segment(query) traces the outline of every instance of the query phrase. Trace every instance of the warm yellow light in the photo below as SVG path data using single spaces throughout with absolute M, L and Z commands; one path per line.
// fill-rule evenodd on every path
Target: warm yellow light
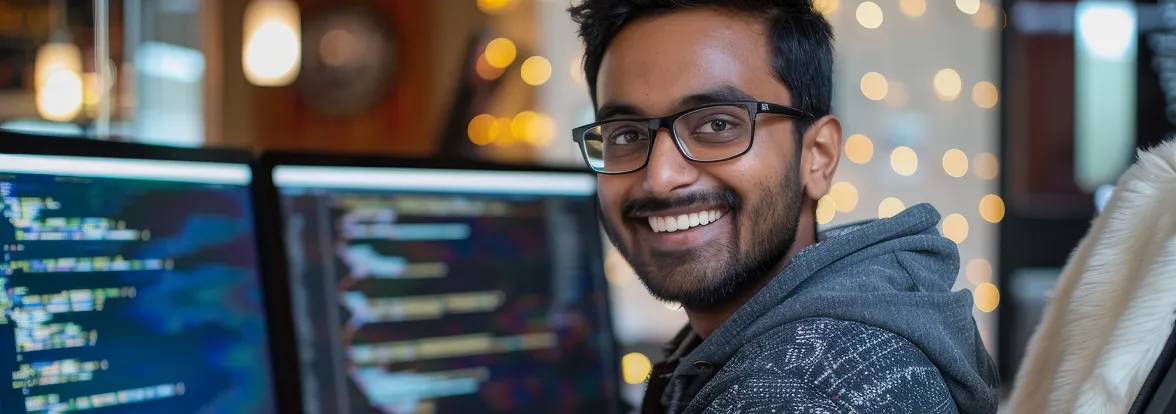
M 867 136 L 859 134 L 854 134 L 847 139 L 845 145 L 845 152 L 848 159 L 857 164 L 864 164 L 868 162 L 872 159 L 874 149 L 871 141 Z
M 972 15 L 972 23 L 977 27 L 983 29 L 989 29 L 994 27 L 996 23 L 997 17 L 996 9 L 990 3 L 981 3 L 976 13 Z
M 514 0 L 477 0 L 477 5 L 479 9 L 488 14 L 499 14 L 508 10 L 517 2 Z
M 888 91 L 885 98 L 885 103 L 892 108 L 900 108 L 906 105 L 909 99 L 909 91 L 903 82 L 890 82 L 888 85 Z
M 958 244 L 963 243 L 967 238 L 969 231 L 968 222 L 962 215 L 956 214 L 952 214 L 943 219 L 942 226 L 942 232 L 944 236 Z
M 977 286 L 973 293 L 976 307 L 983 312 L 988 313 L 996 309 L 1000 300 L 1000 293 L 996 286 L 991 283 L 984 283 Z
M 851 184 L 847 182 L 838 182 L 831 187 L 829 195 L 833 200 L 835 208 L 840 212 L 847 213 L 852 212 L 856 207 L 858 203 L 858 193 L 855 187 Z
M 36 107 L 40 116 L 48 120 L 62 122 L 70 121 L 79 115 L 83 107 L 85 93 L 81 70 L 81 53 L 77 46 L 71 43 L 48 43 L 39 49 L 36 57 L 34 71 L 34 86 Z
M 629 384 L 641 384 L 647 379 L 652 369 L 652 364 L 649 358 L 643 354 L 634 352 L 626 355 L 622 358 L 622 370 L 624 381 Z
M 517 114 L 510 123 L 510 129 L 511 135 L 517 138 L 525 139 L 527 130 L 530 124 L 537 116 L 536 112 L 528 111 L 524 111 Z
M 513 121 L 511 117 L 500 117 L 498 120 L 498 138 L 493 142 L 498 146 L 506 146 L 513 145 L 520 137 L 513 134 L 511 128 Z
M 579 58 L 573 58 L 570 65 L 570 73 L 572 78 L 574 82 L 581 85 L 586 84 L 586 76 L 582 64 L 582 60 Z
M 1005 214 L 1005 206 L 1001 197 L 994 194 L 989 194 L 982 198 L 979 205 L 979 211 L 983 219 L 991 223 L 997 223 L 1001 221 Z
M 292 1 L 282 0 L 254 0 L 247 7 L 244 14 L 244 40 L 242 54 L 244 73 L 248 81 L 259 86 L 281 86 L 291 84 L 299 75 L 301 60 L 301 32 L 298 5 Z
M 956 0 L 955 3 L 958 9 L 963 12 L 970 15 L 977 13 L 979 9 L 980 5 L 980 0 Z
M 993 270 L 991 265 L 987 260 L 978 258 L 969 261 L 966 267 L 965 274 L 968 281 L 972 284 L 976 286 L 991 282 Z
M 916 172 L 918 164 L 918 157 L 914 150 L 905 146 L 900 146 L 892 151 L 890 157 L 891 168 L 897 173 L 904 176 L 908 176 L 912 175 Z
M 826 195 L 821 197 L 818 201 L 816 212 L 816 219 L 819 224 L 826 224 L 830 222 L 834 219 L 837 209 L 836 203 L 830 195 Z
M 494 142 L 499 137 L 499 127 L 497 118 L 487 114 L 482 114 L 474 117 L 468 125 L 467 130 L 468 136 L 472 143 L 479 145 L 487 145 Z
M 839 4 L 839 0 L 815 0 L 814 7 L 819 11 L 827 15 L 833 13 L 837 10 Z
M 968 167 L 968 158 L 963 151 L 956 149 L 951 149 L 946 152 L 942 159 L 942 164 L 945 171 L 950 176 L 958 178 L 963 176 L 967 173 Z
M 942 69 L 934 75 L 933 83 L 937 96 L 944 101 L 950 101 L 956 99 L 962 91 L 962 81 L 958 73 L 952 69 Z
M 979 107 L 987 109 L 995 107 L 998 101 L 998 89 L 992 82 L 984 82 L 976 83 L 972 89 L 972 98 L 974 103 Z
M 892 197 L 888 197 L 879 204 L 878 211 L 878 217 L 883 219 L 892 217 L 902 212 L 906 207 L 904 203 L 897 198 Z
M 510 125 L 510 132 L 513 137 L 524 141 L 535 146 L 546 146 L 554 137 L 556 128 L 555 121 L 550 117 L 530 111 L 523 111 L 515 116 Z
M 900 0 L 900 10 L 905 14 L 912 17 L 918 17 L 923 15 L 926 10 L 926 4 L 925 0 Z
M 475 70 L 479 77 L 488 80 L 494 80 L 501 76 L 505 71 L 505 69 L 493 67 L 488 61 L 485 55 L 481 55 L 476 62 Z
M 517 51 L 515 44 L 507 38 L 497 38 L 487 43 L 484 54 L 487 62 L 491 66 L 497 68 L 506 68 L 516 59 Z
M 550 77 L 552 72 L 552 68 L 550 63 L 547 59 L 540 56 L 534 56 L 524 61 L 521 68 L 521 75 L 525 83 L 534 86 L 543 85 Z
M 879 73 L 875 72 L 869 72 L 862 77 L 860 83 L 860 87 L 863 94 L 867 98 L 875 101 L 884 99 L 887 95 L 888 87 L 887 81 L 885 77 Z
M 977 177 L 987 180 L 992 180 L 996 178 L 999 173 L 999 164 L 997 159 L 992 153 L 984 153 L 977 155 L 973 161 L 973 170 Z
M 856 10 L 856 17 L 858 22 L 864 27 L 870 29 L 874 29 L 880 27 L 883 21 L 883 13 L 880 7 L 875 3 L 871 1 L 867 1 L 860 3 Z

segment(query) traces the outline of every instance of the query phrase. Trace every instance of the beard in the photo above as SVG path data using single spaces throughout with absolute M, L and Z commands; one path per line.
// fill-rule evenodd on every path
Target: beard
M 798 180 L 798 171 L 777 180 L 760 185 L 757 189 L 762 196 L 752 205 L 746 205 L 738 194 L 730 188 L 671 199 L 640 199 L 624 203 L 617 221 L 602 213 L 605 232 L 614 245 L 631 266 L 651 295 L 662 301 L 679 303 L 692 309 L 703 309 L 725 305 L 740 293 L 775 275 L 769 273 L 784 259 L 796 240 L 803 195 Z M 654 251 L 637 242 L 630 245 L 620 233 L 620 227 L 637 211 L 649 211 L 705 204 L 727 208 L 730 224 L 729 238 L 687 250 L 671 252 Z M 747 244 L 743 245 L 742 236 L 746 232 L 748 236 Z M 638 225 L 643 225 L 644 220 L 638 220 Z

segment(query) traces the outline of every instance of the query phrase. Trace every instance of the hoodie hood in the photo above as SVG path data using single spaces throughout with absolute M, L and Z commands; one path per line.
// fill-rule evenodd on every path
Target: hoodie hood
M 886 330 L 902 337 L 916 346 L 936 365 L 961 412 L 996 412 L 999 379 L 995 365 L 982 342 L 972 315 L 973 299 L 969 290 L 951 291 L 960 269 L 957 244 L 938 234 L 939 213 L 928 203 L 911 207 L 897 216 L 828 230 L 820 235 L 821 241 L 798 253 L 787 267 L 711 335 L 686 356 L 675 374 L 688 369 L 696 361 L 709 361 L 723 365 L 745 344 L 780 326 L 804 319 L 821 317 L 856 322 Z

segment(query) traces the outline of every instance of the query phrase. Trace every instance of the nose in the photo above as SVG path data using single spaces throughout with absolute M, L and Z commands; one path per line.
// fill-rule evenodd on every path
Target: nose
M 657 133 L 647 166 L 643 188 L 650 196 L 661 198 L 667 198 L 674 192 L 688 187 L 698 179 L 699 172 L 693 164 L 686 159 L 676 146 L 668 130 L 662 128 Z

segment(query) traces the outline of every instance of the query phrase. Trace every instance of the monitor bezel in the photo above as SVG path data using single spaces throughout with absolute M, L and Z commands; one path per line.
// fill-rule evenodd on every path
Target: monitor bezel
M 71 157 L 237 164 L 249 168 L 253 176 L 248 186 L 252 207 L 249 213 L 254 226 L 259 288 L 263 303 L 265 320 L 267 328 L 271 386 L 276 413 L 299 412 L 300 407 L 299 389 L 290 386 L 285 379 L 297 372 L 297 365 L 292 365 L 293 358 L 287 348 L 274 338 L 283 333 L 274 329 L 288 324 L 289 313 L 282 313 L 279 300 L 283 295 L 275 295 L 270 292 L 285 292 L 271 287 L 274 281 L 282 279 L 284 275 L 268 268 L 264 250 L 266 235 L 262 230 L 260 218 L 269 215 L 260 209 L 257 194 L 256 158 L 251 151 L 239 149 L 171 147 L 137 143 L 98 140 L 81 137 L 24 134 L 0 129 L 0 154 L 55 156 Z
M 285 275 L 283 289 L 289 293 L 290 281 L 286 248 L 284 244 L 285 232 L 282 224 L 284 217 L 280 202 L 280 191 L 273 181 L 273 171 L 279 166 L 320 167 L 349 167 L 436 170 L 553 173 L 578 174 L 595 180 L 596 174 L 589 169 L 551 166 L 512 164 L 482 160 L 436 157 L 431 158 L 383 155 L 341 154 L 328 154 L 289 150 L 264 152 L 259 158 L 254 173 L 254 182 L 261 193 L 257 199 L 266 202 L 268 211 L 277 213 L 260 218 L 265 232 L 275 236 L 264 238 L 269 245 L 263 247 L 264 257 L 275 262 L 266 265 Z M 601 287 L 605 303 L 601 303 L 602 326 L 609 338 L 605 352 L 605 374 L 613 384 L 610 390 L 613 400 L 609 402 L 610 414 L 625 412 L 626 403 L 623 396 L 623 379 L 620 371 L 621 357 L 621 347 L 617 339 L 611 306 L 611 287 L 604 273 L 605 241 L 602 234 L 592 245 L 591 259 L 597 262 L 593 283 Z M 286 319 L 290 324 L 283 340 L 295 345 L 293 311 L 288 301 L 289 295 L 285 295 L 284 312 L 292 317 Z M 600 217 L 596 210 L 591 213 L 598 224 Z M 298 346 L 291 346 L 297 360 Z M 589 197 L 598 202 L 597 194 L 593 192 Z M 301 379 L 299 374 L 298 381 L 301 388 Z

